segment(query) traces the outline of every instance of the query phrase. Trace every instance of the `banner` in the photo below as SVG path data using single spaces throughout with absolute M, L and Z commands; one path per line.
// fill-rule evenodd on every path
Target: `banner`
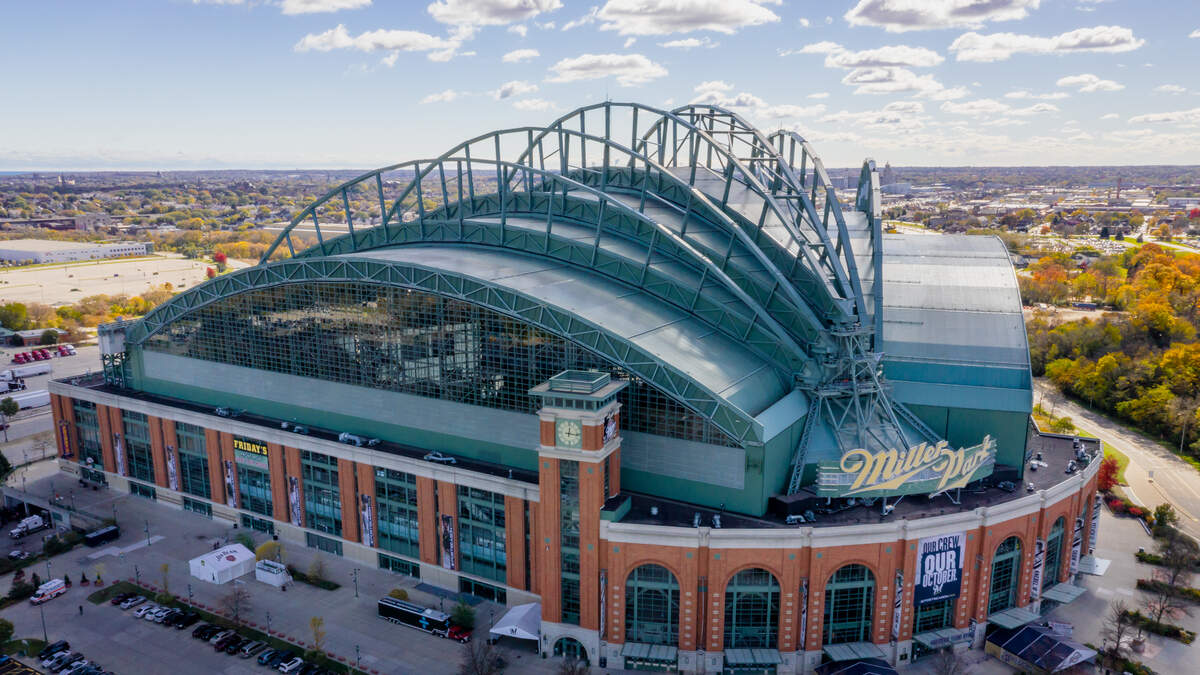
M 169 488 L 174 491 L 179 491 L 179 482 L 177 472 L 175 456 L 175 447 L 172 445 L 167 445 L 165 450 L 168 479 Z
M 606 568 L 599 571 L 599 604 L 600 614 L 598 635 L 601 640 L 605 640 L 606 616 L 607 574 Z
M 268 454 L 269 450 L 267 444 L 255 440 L 239 437 L 233 437 L 234 460 L 239 464 L 247 464 L 269 472 Z
M 801 612 L 799 638 L 798 647 L 800 651 L 806 650 L 806 637 L 808 606 L 809 584 L 808 578 L 804 578 L 801 582 L 800 599 Z
M 297 476 L 288 476 L 288 487 L 289 513 L 292 526 L 302 527 L 302 521 L 301 504 L 299 490 L 299 482 Z
M 1042 585 L 1042 579 L 1046 545 L 1045 541 L 1039 538 L 1035 542 L 1033 566 L 1031 575 L 1030 600 L 1037 600 L 1040 596 Z
M 61 456 L 66 457 L 70 457 L 73 455 L 70 443 L 70 436 L 68 424 L 65 420 L 59 424 L 59 443 L 62 450 L 61 452 Z
M 895 596 L 892 627 L 892 634 L 891 638 L 892 642 L 898 641 L 900 635 L 901 623 L 902 606 L 904 591 L 904 582 L 902 570 L 897 569 L 896 576 Z
M 227 506 L 231 508 L 237 508 L 238 503 L 234 477 L 234 473 L 233 462 L 225 459 L 224 464 L 225 472 L 226 500 Z
M 1075 523 L 1069 572 L 1072 577 L 1077 574 L 1081 552 L 1083 521 L 1083 517 L 1077 517 Z
M 373 510 L 372 500 L 369 494 L 360 494 L 361 518 L 361 539 L 364 545 L 368 547 L 374 547 L 375 545 Z
M 116 470 L 118 475 L 123 476 L 127 475 L 126 470 L 124 452 L 122 438 L 119 433 L 113 432 L 113 446 L 116 463 Z
M 456 547 L 454 521 L 452 514 L 441 514 L 442 565 L 445 569 L 452 570 L 456 570 Z
M 1092 498 L 1093 502 L 1093 506 L 1089 536 L 1089 554 L 1094 553 L 1097 541 L 1101 509 L 1101 500 L 1098 494 Z
M 961 581 L 965 540 L 965 532 L 920 539 L 918 547 L 918 570 L 914 590 L 914 607 L 951 598 L 957 598 L 961 590 Z

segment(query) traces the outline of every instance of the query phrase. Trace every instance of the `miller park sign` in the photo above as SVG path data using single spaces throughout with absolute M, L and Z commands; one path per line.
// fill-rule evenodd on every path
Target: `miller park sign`
M 985 436 L 982 442 L 972 447 L 953 449 L 943 440 L 933 444 L 921 443 L 906 450 L 889 449 L 874 451 L 855 449 L 845 452 L 839 460 L 818 462 L 816 493 L 822 497 L 877 497 L 919 494 L 935 494 L 960 488 L 991 474 L 995 466 L 996 445 L 992 436 Z

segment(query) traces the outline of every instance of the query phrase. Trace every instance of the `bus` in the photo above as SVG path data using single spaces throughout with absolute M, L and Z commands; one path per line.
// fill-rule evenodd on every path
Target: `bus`
M 442 612 L 388 596 L 378 600 L 377 610 L 380 617 L 391 622 L 416 628 L 432 634 L 466 643 L 470 638 L 470 633 L 465 629 L 452 623 L 449 616 Z
M 89 546 L 94 547 L 118 538 L 120 534 L 119 526 L 114 525 L 110 525 L 88 533 L 84 535 L 84 543 Z

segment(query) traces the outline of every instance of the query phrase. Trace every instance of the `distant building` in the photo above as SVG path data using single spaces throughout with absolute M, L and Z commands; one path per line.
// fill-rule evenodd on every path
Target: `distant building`
M 112 244 L 25 239 L 0 241 L 0 260 L 9 262 L 40 263 L 68 262 L 145 255 L 151 252 L 152 244 L 142 242 L 124 242 Z
M 1168 206 L 1174 208 L 1195 208 L 1200 207 L 1200 197 L 1168 197 L 1166 201 Z
M 106 213 L 85 213 L 74 216 L 51 216 L 28 218 L 21 218 L 0 220 L 0 225 L 32 227 L 40 227 L 49 229 L 62 230 L 93 231 L 110 227 L 113 219 Z

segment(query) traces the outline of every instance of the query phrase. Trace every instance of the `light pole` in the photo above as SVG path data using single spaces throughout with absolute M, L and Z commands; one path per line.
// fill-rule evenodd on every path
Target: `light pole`
M 360 645 L 356 644 L 355 647 L 356 659 L 355 664 L 355 668 L 359 670 L 360 664 Z
M 117 509 L 115 503 L 115 499 L 112 504 L 113 520 L 115 526 L 117 523 Z
M 150 534 L 150 530 L 148 520 L 147 518 L 144 522 L 145 524 L 144 529 L 146 536 L 147 542 L 147 546 L 151 546 Z
M 138 585 L 140 588 L 140 572 L 137 564 L 134 564 L 135 580 L 135 585 Z
M 234 624 L 240 626 L 240 598 L 242 591 L 236 586 L 244 586 L 244 582 L 240 580 L 234 580 L 233 582 L 235 586 L 234 593 Z
M 193 594 L 192 585 L 188 582 L 187 586 L 189 602 L 189 606 L 193 604 Z
M 48 581 L 52 578 L 51 569 L 51 562 L 48 558 L 46 561 L 47 573 L 47 581 Z
M 271 617 L 270 613 L 268 610 L 266 613 L 266 626 L 268 635 L 270 635 Z
M 41 621 L 43 630 L 43 634 L 44 642 L 48 644 L 48 635 L 45 621 L 44 612 L 44 603 L 39 603 L 39 610 L 41 617 Z
M 359 598 L 358 579 L 358 574 L 361 568 L 354 568 L 352 574 L 354 583 L 355 591 L 355 599 Z

